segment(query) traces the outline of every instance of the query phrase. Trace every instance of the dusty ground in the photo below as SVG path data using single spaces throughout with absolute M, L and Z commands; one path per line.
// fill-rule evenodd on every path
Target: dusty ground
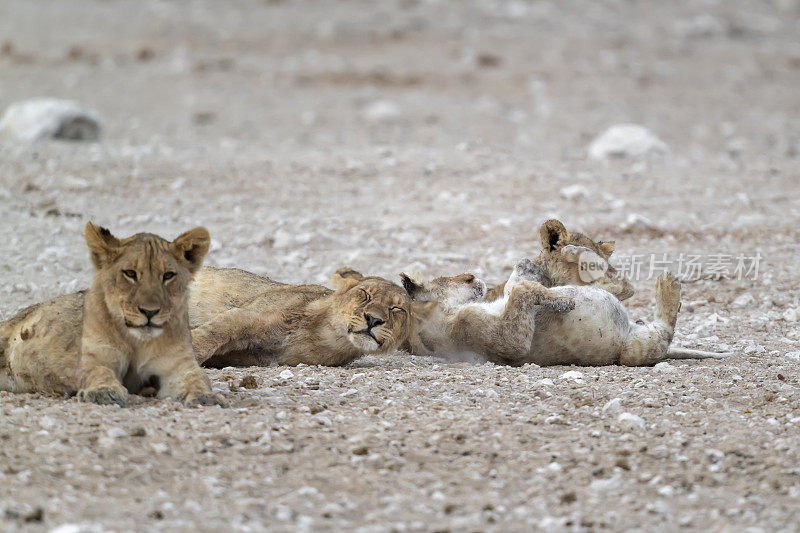
M 392 277 L 406 267 L 433 275 L 473 271 L 493 282 L 506 276 L 514 259 L 538 252 L 537 225 L 551 215 L 600 238 L 616 238 L 618 255 L 762 253 L 758 279 L 706 279 L 687 284 L 676 344 L 736 352 L 733 360 L 673 362 L 667 368 L 549 368 L 454 364 L 402 354 L 365 358 L 345 368 L 252 368 L 209 372 L 232 408 L 185 409 L 174 403 L 137 399 L 130 408 L 98 407 L 60 398 L 0 393 L 0 530 L 74 531 L 351 530 L 635 530 L 792 531 L 800 529 L 800 332 L 797 278 L 800 201 L 800 6 L 796 0 L 721 2 L 413 2 L 213 2 L 21 0 L 0 2 L 0 107 L 35 95 L 74 98 L 100 111 L 107 124 L 100 144 L 0 144 L 1 317 L 27 304 L 87 286 L 91 267 L 80 233 L 85 220 L 96 220 L 122 235 L 148 230 L 172 237 L 195 224 L 206 224 L 215 240 L 208 264 L 240 266 L 287 281 L 322 281 L 343 264 Z M 671 146 L 670 155 L 650 161 L 595 162 L 586 157 L 586 145 L 601 130 L 620 121 L 644 124 Z M 652 282 L 643 274 L 627 307 L 635 318 L 652 315 Z M 619 409 L 642 417 L 644 428 L 620 424 L 613 399 L 621 399 Z M 621 228 L 632 212 L 649 218 L 653 227 Z M 568 200 L 558 191 L 576 183 L 587 193 Z M 257 389 L 238 388 L 244 375 L 256 376 Z

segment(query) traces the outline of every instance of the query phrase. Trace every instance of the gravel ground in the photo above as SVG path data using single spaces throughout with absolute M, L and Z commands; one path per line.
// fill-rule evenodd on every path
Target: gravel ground
M 616 264 L 625 266 L 634 256 L 700 254 L 708 267 L 714 254 L 762 254 L 757 277 L 688 275 L 675 344 L 736 352 L 727 361 L 674 361 L 652 368 L 505 367 L 447 362 L 400 353 L 362 359 L 344 368 L 251 368 L 208 371 L 232 407 L 187 409 L 173 403 L 137 397 L 127 409 L 79 404 L 74 399 L 0 393 L 0 529 L 40 531 L 388 530 L 407 531 L 635 530 L 800 531 L 800 335 L 798 282 L 800 199 L 800 4 L 795 0 L 721 2 L 439 1 L 336 2 L 10 0 L 0 3 L 0 108 L 36 95 L 77 99 L 104 116 L 105 134 L 99 143 L 0 141 L 1 317 L 8 318 L 24 305 L 87 286 L 92 272 L 80 231 L 91 219 L 122 235 L 151 230 L 170 238 L 196 224 L 208 226 L 214 240 L 207 264 L 241 267 L 285 281 L 325 282 L 340 265 L 394 278 L 404 268 L 432 275 L 472 271 L 493 283 L 504 279 L 516 258 L 538 253 L 537 225 L 556 216 L 570 228 L 617 241 Z M 669 146 L 668 155 L 600 162 L 586 156 L 590 140 L 613 124 L 633 122 L 647 127 Z M 646 262 L 627 307 L 634 318 L 653 315 L 653 282 Z

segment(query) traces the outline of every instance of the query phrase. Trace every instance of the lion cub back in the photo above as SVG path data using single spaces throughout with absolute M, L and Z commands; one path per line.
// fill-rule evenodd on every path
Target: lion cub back
M 194 280 L 190 287 L 189 314 L 190 328 L 194 329 L 218 314 L 228 310 L 241 307 L 258 296 L 272 289 L 286 285 L 269 278 L 234 268 L 224 268 L 204 267 L 195 274 Z

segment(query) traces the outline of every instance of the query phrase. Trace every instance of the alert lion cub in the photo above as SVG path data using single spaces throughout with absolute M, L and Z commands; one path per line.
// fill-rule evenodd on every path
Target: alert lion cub
M 438 301 L 445 313 L 428 323 L 411 342 L 413 353 L 450 356 L 466 353 L 476 354 L 496 363 L 517 365 L 528 363 L 543 365 L 569 364 L 584 365 L 602 365 L 619 364 L 629 366 L 651 365 L 667 358 L 700 358 L 723 357 L 727 355 L 693 350 L 670 349 L 680 304 L 681 287 L 678 279 L 665 272 L 656 281 L 656 311 L 653 323 L 643 324 L 631 321 L 618 299 L 608 291 L 590 286 L 563 286 L 546 288 L 539 281 L 546 272 L 532 261 L 525 259 L 517 264 L 505 286 L 504 297 L 492 302 L 481 302 L 482 284 L 470 274 L 453 277 L 443 277 L 424 284 L 403 274 L 404 286 L 415 299 L 422 301 Z
M 77 393 L 79 400 L 104 404 L 125 404 L 129 394 L 145 387 L 157 387 L 159 398 L 175 398 L 187 404 L 222 404 L 222 400 L 212 393 L 208 379 L 197 363 L 192 349 L 187 312 L 189 283 L 201 265 L 209 246 L 209 234 L 205 228 L 194 228 L 171 242 L 152 234 L 141 233 L 124 239 L 117 239 L 108 230 L 88 222 L 85 228 L 85 236 L 96 275 L 90 289 L 31 306 L 0 326 L 0 362 L 5 370 L 0 376 L 0 390 L 27 392 Z
M 389 352 L 397 348 L 407 340 L 416 321 L 424 317 L 434 304 L 419 304 L 412 301 L 404 289 L 380 277 L 366 277 L 350 269 L 339 269 L 333 277 L 334 290 L 318 285 L 287 285 L 238 269 L 204 268 L 198 273 L 192 290 L 189 310 L 194 348 L 199 362 L 211 367 L 236 366 L 296 365 L 302 363 L 310 365 L 343 365 L 365 354 Z
M 595 241 L 583 234 L 575 232 L 569 232 L 560 221 L 552 219 L 544 222 L 540 228 L 540 235 L 542 251 L 533 261 L 540 268 L 538 281 L 546 287 L 569 285 L 590 285 L 608 291 L 621 301 L 631 297 L 634 292 L 632 285 L 626 280 L 618 275 L 614 267 L 609 264 L 609 259 L 615 248 L 614 241 Z M 488 290 L 485 301 L 494 301 L 504 296 L 505 283 Z M 585 270 L 589 267 L 597 267 L 596 273 Z

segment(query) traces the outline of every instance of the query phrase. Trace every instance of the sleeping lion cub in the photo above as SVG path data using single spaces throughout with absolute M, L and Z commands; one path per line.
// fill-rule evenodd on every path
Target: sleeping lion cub
M 187 314 L 188 287 L 194 273 L 201 265 L 209 246 L 209 234 L 205 228 L 194 228 L 171 242 L 152 234 L 141 233 L 124 239 L 117 239 L 108 230 L 88 222 L 85 228 L 85 237 L 95 269 L 95 277 L 90 289 L 31 306 L 0 325 L 0 366 L 6 370 L 0 374 L 0 390 L 27 392 L 77 393 L 79 400 L 102 404 L 125 404 L 129 394 L 148 386 L 158 388 L 158 398 L 175 398 L 187 404 L 223 404 L 222 400 L 212 393 L 208 379 L 197 363 L 192 348 Z
M 285 365 L 343 365 L 365 354 L 389 352 L 396 349 L 407 340 L 417 321 L 424 319 L 436 305 L 414 303 L 403 288 L 380 277 L 365 277 L 349 268 L 336 271 L 332 281 L 335 291 L 320 285 L 287 285 L 238 269 L 204 268 L 197 274 L 192 291 L 189 310 L 194 348 L 199 362 L 211 367 Z
M 629 366 L 651 365 L 668 358 L 714 358 L 728 355 L 682 349 L 670 349 L 680 304 L 680 281 L 668 272 L 656 279 L 656 311 L 653 323 L 645 324 L 631 321 L 618 299 L 607 291 L 591 286 L 563 286 L 546 288 L 539 281 L 547 272 L 527 258 L 516 264 L 510 278 L 504 285 L 504 297 L 492 302 L 481 301 L 484 285 L 470 274 L 441 278 L 425 283 L 403 274 L 404 285 L 414 299 L 421 301 L 436 301 L 442 306 L 444 314 L 430 321 L 411 342 L 413 353 L 444 356 L 457 356 L 467 353 L 478 355 L 496 363 L 516 365 L 531 363 L 542 365 L 602 365 L 619 364 Z
M 575 232 L 569 232 L 560 221 L 553 219 L 545 221 L 540 228 L 540 235 L 542 251 L 533 261 L 539 268 L 539 282 L 546 287 L 569 285 L 590 285 L 608 291 L 621 301 L 631 297 L 634 292 L 632 285 L 618 274 L 609 263 L 609 259 L 614 250 L 615 245 L 614 241 L 595 241 L 583 234 Z M 488 290 L 485 301 L 494 301 L 504 296 L 505 283 Z M 598 265 L 603 270 L 592 277 L 581 276 L 580 265 Z

